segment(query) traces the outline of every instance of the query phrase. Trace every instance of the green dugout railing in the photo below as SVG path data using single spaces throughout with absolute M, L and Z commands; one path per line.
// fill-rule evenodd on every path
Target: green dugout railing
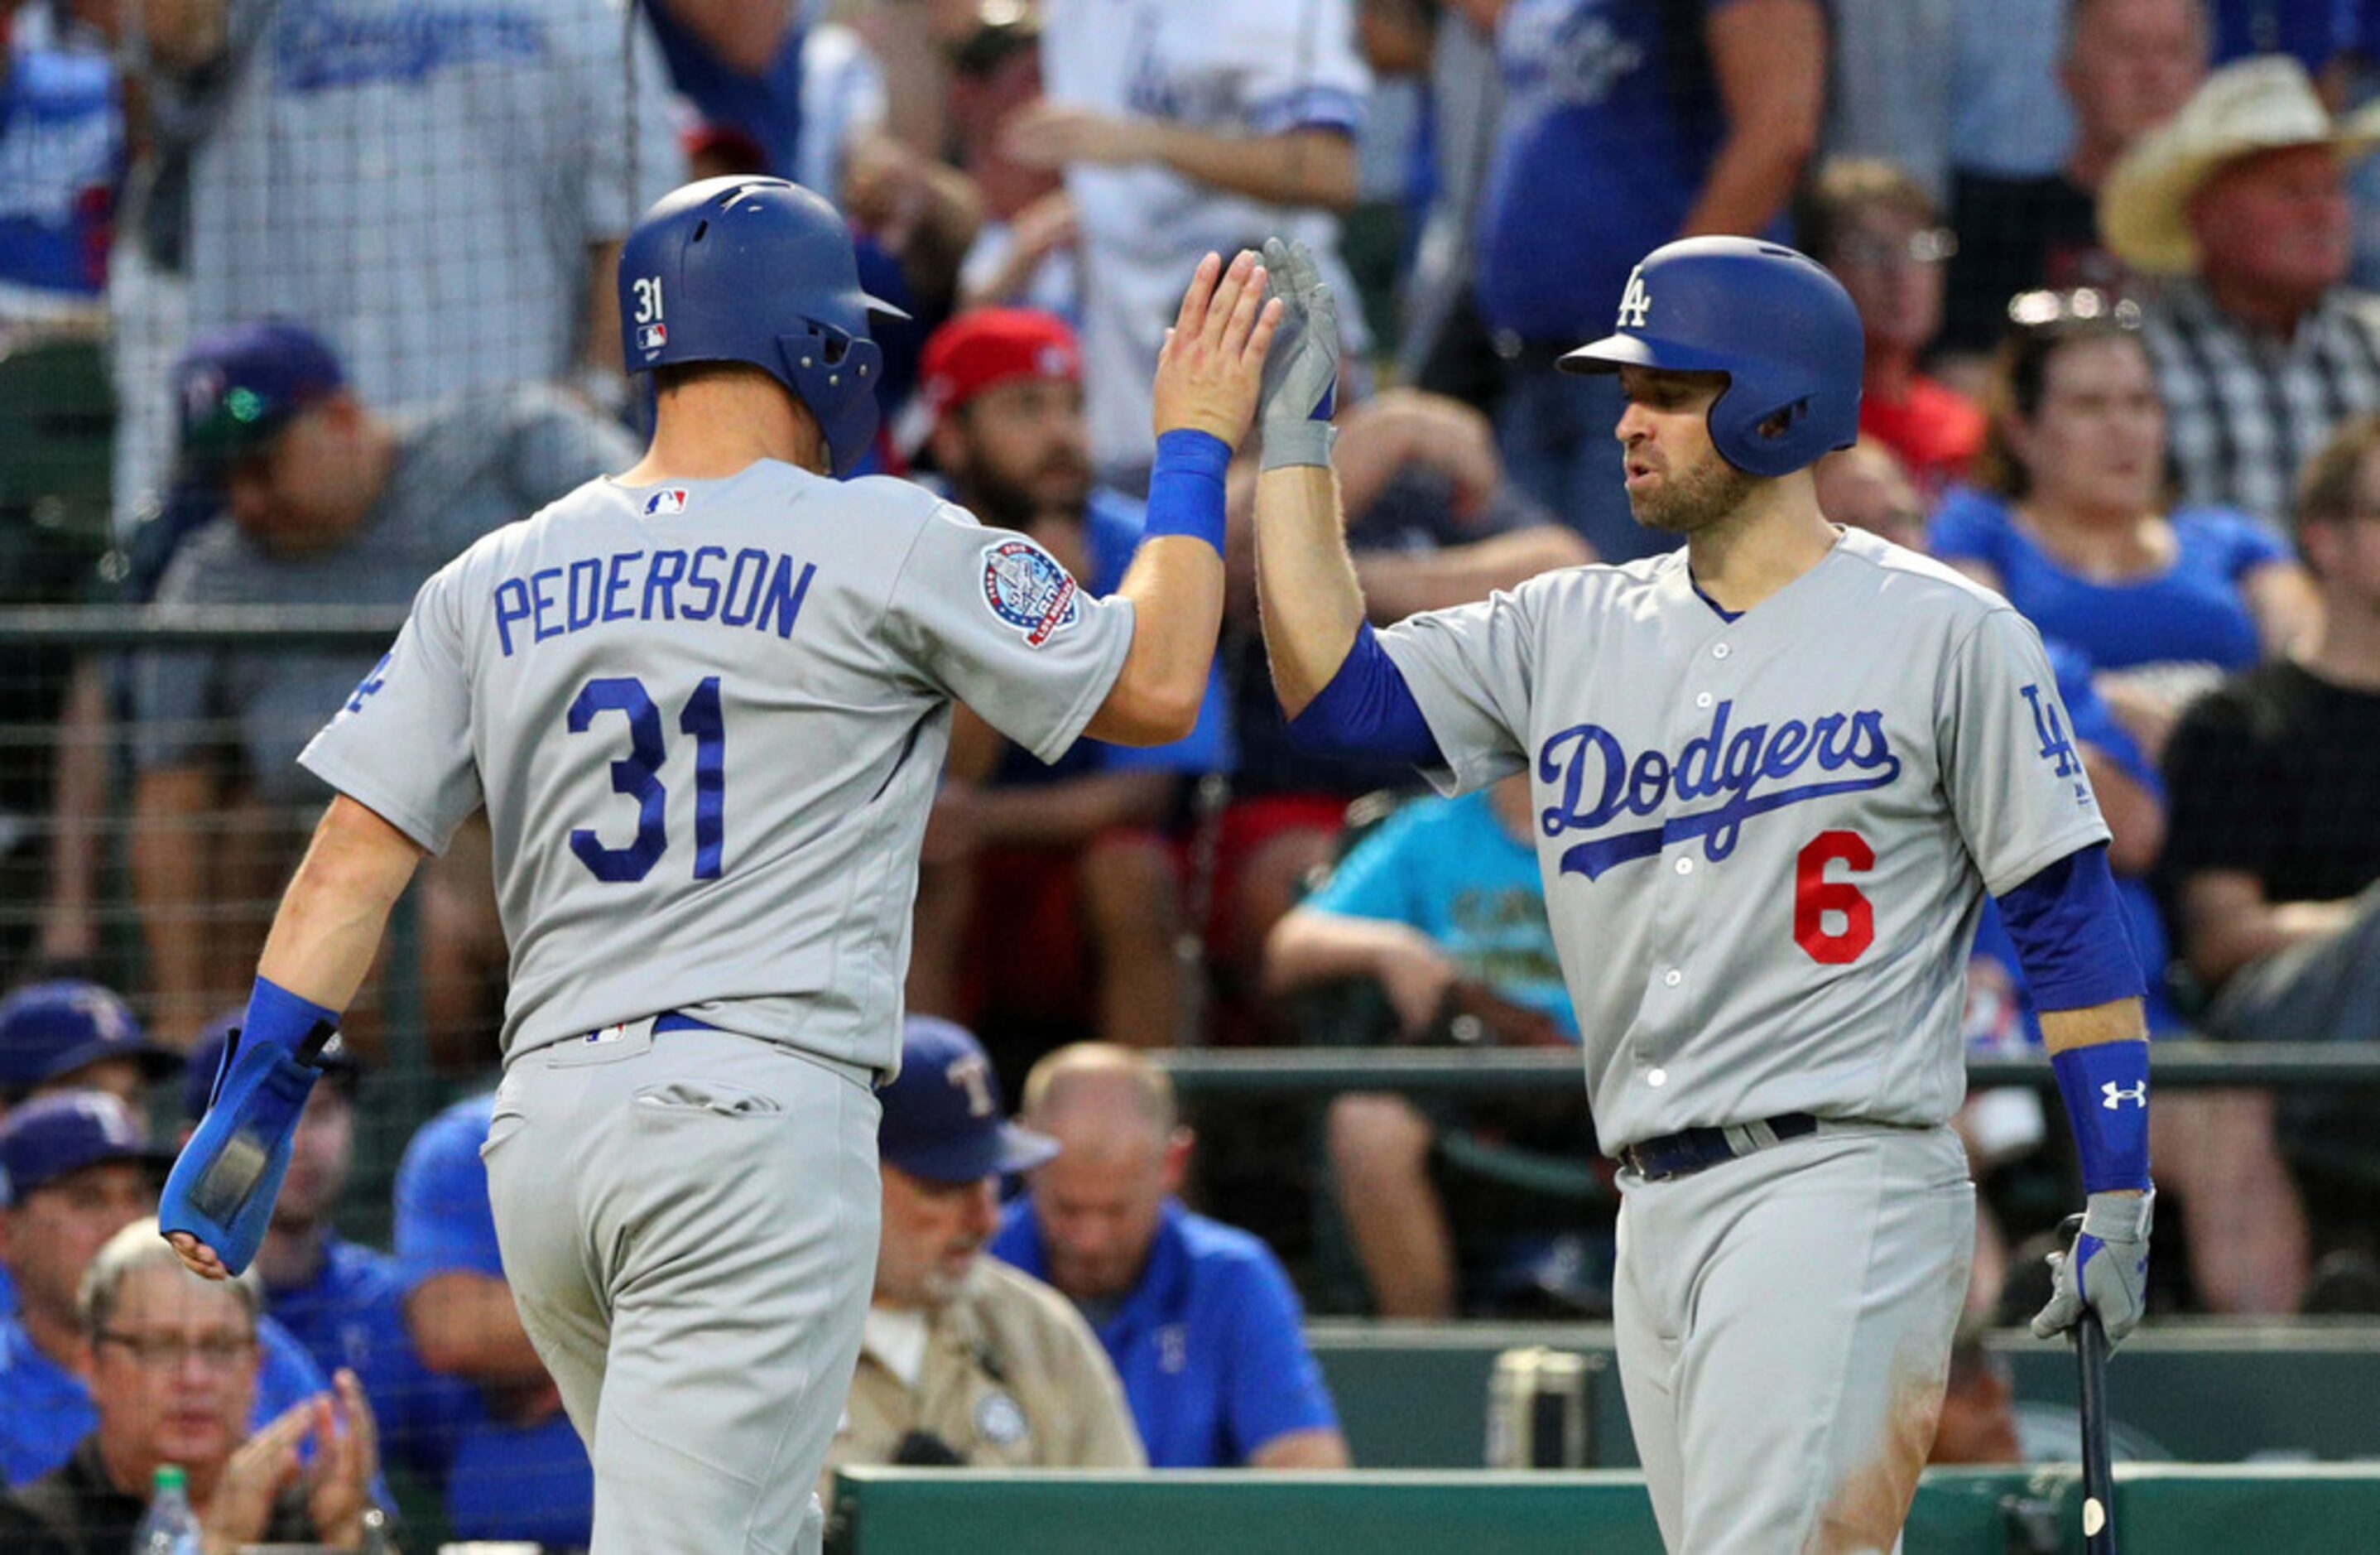
M 1637 1476 L 1619 1472 L 1541 1473 L 1269 1475 L 1248 1472 L 1012 1473 L 975 1470 L 853 1469 L 839 1476 L 830 1549 L 844 1555 L 1664 1555 L 1648 1502 Z M 2118 1470 L 2114 1521 L 2131 1555 L 2372 1555 L 2380 1540 L 2380 1468 L 2124 1466 Z M 2026 1471 L 1929 1470 L 1903 1531 L 1909 1555 L 1996 1555 L 2081 1551 L 2079 1473 L 2070 1464 Z

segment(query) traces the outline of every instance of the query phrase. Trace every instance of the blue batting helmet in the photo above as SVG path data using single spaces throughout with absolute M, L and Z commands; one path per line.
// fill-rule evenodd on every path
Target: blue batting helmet
M 632 373 L 681 363 L 735 361 L 758 366 L 785 386 L 820 424 L 835 474 L 847 474 L 866 452 L 878 424 L 876 388 L 882 372 L 881 352 L 868 335 L 868 312 L 908 316 L 862 289 L 849 229 L 831 203 L 797 184 L 773 177 L 730 176 L 687 184 L 653 204 L 625 242 L 617 270 L 625 363 Z
M 1653 251 L 1631 273 L 1613 333 L 1565 355 L 1560 364 L 1567 372 L 1609 373 L 1629 365 L 1673 371 L 1725 372 L 1730 381 L 1707 412 L 1713 445 L 1730 463 L 1753 475 L 1774 477 L 1800 468 L 1857 441 L 1864 334 L 1855 305 L 1833 275 L 1809 257 L 1779 244 L 1742 237 L 1708 237 L 1674 241 Z

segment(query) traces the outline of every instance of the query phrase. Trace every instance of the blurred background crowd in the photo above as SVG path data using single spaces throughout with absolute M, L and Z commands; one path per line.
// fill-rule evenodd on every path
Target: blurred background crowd
M 2380 1043 L 2380 3 L 2246 0 L 13 0 L 0 91 L 0 1478 L 21 1488 L 66 1467 L 106 1392 L 250 1366 L 260 1421 L 354 1370 L 380 1419 L 382 1458 L 459 1532 L 574 1542 L 588 1471 L 503 1285 L 480 1168 L 504 967 L 482 832 L 428 868 L 348 1027 L 358 1060 L 315 1099 L 250 1301 L 215 1339 L 113 1337 L 92 1310 L 119 1317 L 166 1273 L 110 1239 L 151 1208 L 157 1154 L 199 1111 L 278 893 L 327 794 L 292 758 L 351 694 L 420 581 L 478 536 L 634 457 L 646 408 L 620 371 L 612 261 L 637 212 L 689 176 L 774 173 L 827 192 L 850 216 L 868 286 L 914 316 L 884 326 L 886 416 L 869 471 L 934 484 L 987 521 L 1028 531 L 1096 591 L 1114 587 L 1138 539 L 1155 352 L 1198 256 L 1300 236 L 1349 301 L 1339 460 L 1354 553 L 1376 620 L 1481 597 L 1548 568 L 1647 553 L 1621 490 L 1613 380 L 1556 375 L 1554 357 L 1607 330 L 1634 260 L 1673 236 L 1730 231 L 1791 240 L 1840 276 L 1867 324 L 1862 442 L 1819 467 L 1824 508 L 1997 588 L 2041 628 L 2105 812 L 2158 1037 Z M 1594 1316 L 1608 1309 L 1614 1193 L 1579 1090 L 1455 1100 L 1349 1092 L 1184 1119 L 1145 1052 L 1199 1047 L 1574 1046 L 1518 783 L 1447 802 L 1402 771 L 1317 760 L 1290 746 L 1261 662 L 1243 476 L 1234 480 L 1229 615 L 1197 732 L 1151 752 L 1084 744 L 1048 768 L 962 713 L 919 875 L 909 1009 L 976 1033 L 992 1076 L 1066 1143 L 1022 1211 L 976 1191 L 914 1206 L 954 1257 L 988 1243 L 1062 1289 L 1109 1347 L 1152 1459 L 1343 1461 L 1323 1403 L 1179 1452 L 1134 1387 L 1126 1294 L 1227 1248 L 1274 1314 Z M 2155 1112 L 2160 1312 L 2380 1312 L 2380 1157 L 2358 1091 L 2168 1089 Z M 2072 1198 L 2061 1127 L 2021 1087 L 1978 1092 L 1960 1122 L 1989 1204 L 1971 1305 L 1980 1323 L 2033 1309 L 2037 1241 Z M 1971 965 L 1967 1034 L 1978 1054 L 2022 1054 L 2039 1040 L 2012 950 L 1988 921 Z

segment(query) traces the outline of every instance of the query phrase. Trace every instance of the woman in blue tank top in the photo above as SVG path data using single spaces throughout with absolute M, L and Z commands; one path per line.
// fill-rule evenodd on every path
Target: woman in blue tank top
M 1930 529 L 1931 552 L 2002 593 L 2048 638 L 2075 649 L 2091 661 L 2101 694 L 2155 759 L 2181 704 L 2222 674 L 2279 650 L 2312 626 L 2318 608 L 2310 583 L 2282 540 L 2242 513 L 2216 508 L 2166 508 L 2165 415 L 2132 311 L 2084 292 L 2058 301 L 2054 319 L 2013 329 L 1996 360 L 1987 398 L 1991 420 L 1974 486 L 1949 494 Z

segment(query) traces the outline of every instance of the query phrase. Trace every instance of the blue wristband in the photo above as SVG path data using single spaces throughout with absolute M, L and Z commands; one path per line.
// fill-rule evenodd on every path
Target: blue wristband
M 1232 448 L 1212 434 L 1191 428 L 1167 431 L 1158 439 L 1156 459 L 1151 473 L 1143 537 L 1186 536 L 1207 541 L 1220 557 L 1225 544 L 1224 476 L 1232 457 Z
M 2087 1192 L 2148 1188 L 2151 1184 L 2148 1136 L 2149 1050 L 2145 1040 L 2120 1039 L 2062 1051 L 2053 1055 L 2052 1062 L 2076 1143 L 2083 1185 Z
M 340 1014 L 307 1000 L 259 975 L 255 980 L 240 1032 L 243 1044 L 268 1043 L 301 1060 L 310 1063 L 319 1050 L 307 1051 L 307 1045 L 319 1027 L 335 1029 Z

